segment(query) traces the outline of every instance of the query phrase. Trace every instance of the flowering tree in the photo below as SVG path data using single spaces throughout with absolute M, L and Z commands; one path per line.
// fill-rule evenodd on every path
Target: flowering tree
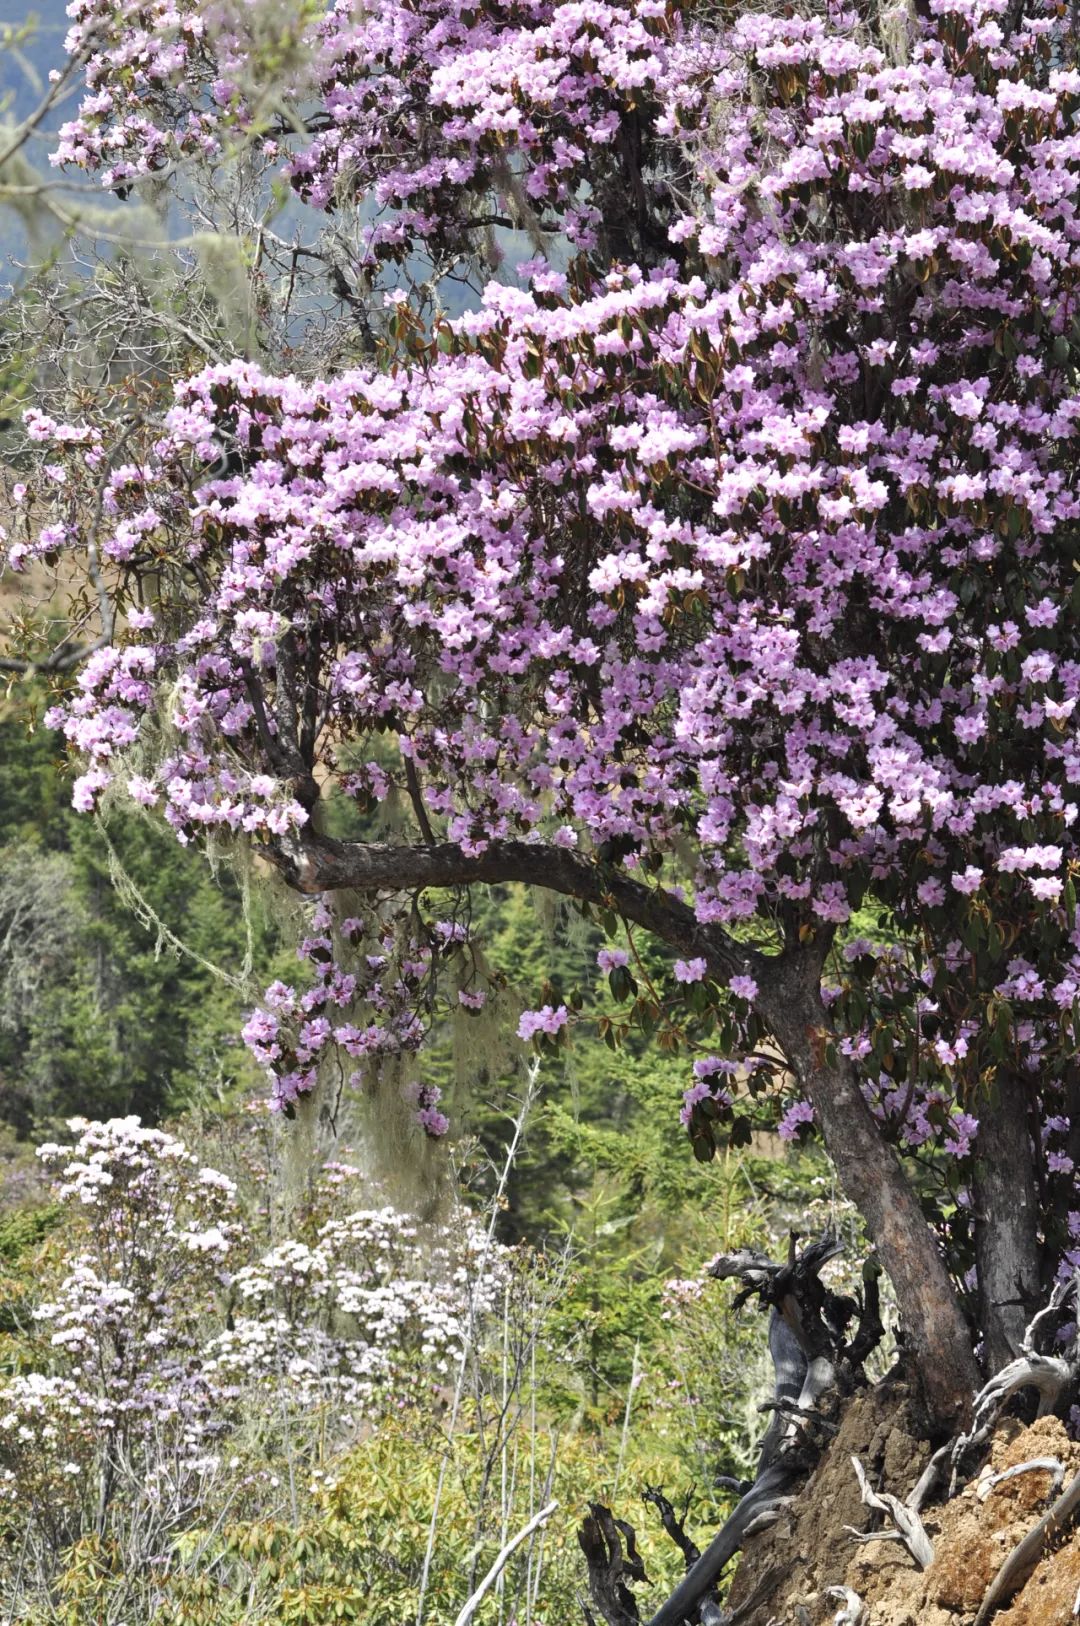
M 305 986 L 273 985 L 246 1034 L 288 1109 L 335 1053 L 352 1066 L 418 1049 L 440 1011 L 479 1007 L 492 987 L 468 943 L 469 890 L 521 881 L 564 895 L 608 930 L 609 1043 L 636 1027 L 689 1056 L 684 1118 L 698 1156 L 745 1132 L 746 1104 L 773 1102 L 789 1135 L 815 1120 L 893 1280 L 909 1345 L 939 1420 L 964 1408 L 975 1381 L 974 1349 L 999 1366 L 1054 1275 L 1075 1265 L 1080 942 L 1076 895 L 1077 502 L 1079 84 L 1067 25 L 1052 6 L 1021 16 L 1003 0 L 935 0 L 918 15 L 743 16 L 732 24 L 660 0 L 417 1 L 276 11 L 278 77 L 258 91 L 266 8 L 83 0 L 69 43 L 84 58 L 87 93 L 56 154 L 121 189 L 249 146 L 313 208 L 338 213 L 366 200 L 352 289 L 373 359 L 329 376 L 279 375 L 242 356 L 179 380 L 163 423 L 27 416 L 38 465 L 17 488 L 10 565 L 85 547 L 104 562 L 123 619 L 52 715 L 84 762 L 76 805 L 125 794 L 165 817 L 181 840 L 247 843 L 317 907 Z M 387 266 L 429 264 L 433 283 L 499 248 L 505 226 L 529 233 L 534 258 L 453 324 L 386 284 Z M 549 996 L 522 1018 L 521 1037 L 557 1048 L 576 1022 L 574 1003 Z M 394 795 L 408 811 L 396 840 L 368 839 L 364 818 Z M 335 798 L 354 809 L 354 840 L 329 835 L 323 809 Z M 447 1123 L 421 1074 L 414 1105 L 430 1135 Z M 643 936 L 670 952 L 667 976 L 643 968 Z M 870 906 L 881 929 L 857 937 L 852 914 Z

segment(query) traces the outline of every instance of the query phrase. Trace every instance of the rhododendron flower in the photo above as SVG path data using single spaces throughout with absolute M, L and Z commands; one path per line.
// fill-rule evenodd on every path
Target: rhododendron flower
M 796 1139 L 802 1126 L 811 1124 L 814 1120 L 814 1108 L 809 1100 L 801 1100 L 792 1104 L 786 1109 L 777 1126 L 777 1133 L 781 1139 L 789 1141 Z
M 554 1008 L 548 1004 L 538 1010 L 524 1011 L 520 1017 L 517 1030 L 518 1036 L 525 1041 L 539 1033 L 555 1035 L 568 1023 L 568 1012 L 565 1004 Z

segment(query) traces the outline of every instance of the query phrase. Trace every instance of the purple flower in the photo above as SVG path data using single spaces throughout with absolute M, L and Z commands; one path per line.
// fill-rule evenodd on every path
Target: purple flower
M 528 1040 L 538 1033 L 555 1035 L 567 1024 L 568 1014 L 566 1006 L 562 1004 L 556 1008 L 546 1004 L 542 1009 L 522 1012 L 517 1029 L 518 1036 L 524 1040 Z
M 808 1100 L 803 1099 L 792 1104 L 786 1109 L 777 1126 L 777 1133 L 781 1139 L 792 1142 L 797 1136 L 802 1125 L 812 1124 L 814 1118 L 813 1104 Z

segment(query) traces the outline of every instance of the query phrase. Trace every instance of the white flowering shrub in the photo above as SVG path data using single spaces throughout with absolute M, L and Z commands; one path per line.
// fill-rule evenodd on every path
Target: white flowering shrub
M 471 1214 L 456 1215 L 450 1225 L 420 1224 L 386 1205 L 313 1221 L 313 1235 L 284 1238 L 268 1249 L 258 1239 L 232 1179 L 200 1163 L 177 1137 L 125 1117 L 104 1123 L 71 1120 L 74 1144 L 43 1146 L 39 1154 L 56 1175 L 56 1197 L 66 1211 L 53 1272 L 34 1311 L 36 1334 L 19 1349 L 22 1369 L 0 1388 L 0 1522 L 9 1538 L 27 1543 L 41 1565 L 87 1534 L 120 1542 L 126 1554 L 161 1552 L 161 1543 L 219 1500 L 233 1504 L 283 1449 L 292 1468 L 316 1436 L 302 1424 L 318 1416 L 320 1446 L 389 1408 L 398 1413 L 452 1383 L 464 1349 L 503 1290 L 511 1259 Z M 253 1415 L 261 1420 L 260 1468 L 254 1469 L 241 1441 Z M 333 1175 L 329 1184 L 341 1206 L 351 1186 Z M 267 1444 L 267 1427 L 286 1430 L 286 1446 Z

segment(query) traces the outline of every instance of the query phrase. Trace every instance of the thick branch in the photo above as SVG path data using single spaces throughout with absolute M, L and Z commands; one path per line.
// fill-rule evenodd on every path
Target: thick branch
M 521 882 L 614 910 L 687 957 L 704 957 L 714 975 L 724 980 L 738 974 L 768 977 L 769 960 L 755 951 L 734 941 L 720 927 L 699 923 L 692 909 L 661 887 L 645 885 L 618 867 L 604 865 L 568 849 L 522 841 L 491 841 L 480 854 L 469 855 L 456 842 L 421 845 L 340 842 L 307 830 L 268 849 L 268 854 L 294 889 L 311 894 L 348 888 L 364 892 L 410 891 L 425 887 L 446 887 Z
M 785 1494 L 799 1475 L 799 1469 L 790 1461 L 782 1459 L 775 1462 L 758 1478 L 753 1487 L 741 1500 L 701 1557 L 651 1619 L 648 1626 L 680 1626 L 698 1605 L 699 1600 L 709 1592 L 741 1547 L 750 1525 Z
M 339 842 L 306 828 L 267 850 L 293 889 L 309 893 L 346 888 L 369 892 L 521 882 L 614 910 L 688 958 L 702 957 L 717 980 L 752 975 L 760 990 L 756 1004 L 792 1068 L 812 1096 L 825 1139 L 845 1189 L 865 1219 L 883 1265 L 894 1285 L 929 1406 L 936 1423 L 950 1427 L 967 1410 L 978 1380 L 968 1334 L 949 1277 L 911 1187 L 864 1100 L 855 1069 L 844 1057 L 830 1056 L 828 1023 L 818 988 L 819 967 L 814 950 L 767 957 L 733 939 L 717 925 L 699 922 L 692 908 L 661 887 L 646 885 L 619 867 L 603 864 L 569 849 L 520 841 L 492 841 L 479 853 L 467 854 L 459 844 L 409 845 Z

